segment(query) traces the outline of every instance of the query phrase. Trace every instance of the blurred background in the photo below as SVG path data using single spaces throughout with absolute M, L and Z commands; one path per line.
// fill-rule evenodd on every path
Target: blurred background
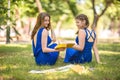
M 120 0 L 0 0 L 0 43 L 7 44 L 5 43 L 18 42 L 29 42 L 31 41 L 30 36 L 34 26 L 36 22 L 37 15 L 41 12 L 46 12 L 50 14 L 51 16 L 51 23 L 56 35 L 57 39 L 60 40 L 73 40 L 76 36 L 75 32 L 76 34 L 77 28 L 75 22 L 75 16 L 79 14 L 85 14 L 88 16 L 90 23 L 89 29 L 90 28 L 95 29 L 97 33 L 97 35 L 98 41 L 105 42 L 120 42 Z

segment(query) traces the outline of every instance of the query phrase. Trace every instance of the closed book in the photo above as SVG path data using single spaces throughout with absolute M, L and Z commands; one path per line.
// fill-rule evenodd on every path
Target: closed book
M 74 44 L 75 43 L 68 43 L 64 44 L 66 43 L 60 43 L 62 44 L 58 44 L 55 48 L 57 51 L 57 49 L 66 48 L 72 48 Z

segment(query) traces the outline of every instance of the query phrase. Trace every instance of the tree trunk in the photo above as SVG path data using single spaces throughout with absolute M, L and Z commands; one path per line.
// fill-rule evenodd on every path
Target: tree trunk
M 95 16 L 94 14 L 94 18 L 93 21 L 92 26 L 91 26 L 93 30 L 96 30 L 97 25 L 99 18 L 100 17 L 96 14 Z
M 10 26 L 7 26 L 6 29 L 6 44 L 10 43 Z
M 94 19 L 91 27 L 93 28 L 91 29 L 95 29 L 97 26 L 98 21 L 100 17 L 104 14 L 108 7 L 109 6 L 110 6 L 113 1 L 112 0 L 110 1 L 111 0 L 106 0 L 105 3 L 105 7 L 101 12 L 100 14 L 97 13 L 95 7 L 95 0 L 91 0 L 93 12 L 94 14 Z
M 42 6 L 40 0 L 35 0 L 38 8 L 39 13 L 42 12 Z
M 67 3 L 74 17 L 78 14 L 78 11 L 75 3 L 69 0 L 67 0 Z
M 57 35 L 59 38 L 60 35 L 61 25 L 63 21 L 67 18 L 67 15 L 62 15 L 58 22 L 57 21 L 56 29 Z
M 7 23 L 6 32 L 6 44 L 10 43 L 10 20 L 8 19 Z M 8 18 L 11 18 L 10 17 L 10 0 L 8 0 Z

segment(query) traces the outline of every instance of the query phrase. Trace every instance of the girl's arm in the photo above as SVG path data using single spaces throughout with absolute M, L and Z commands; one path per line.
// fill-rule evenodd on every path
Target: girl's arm
M 42 47 L 42 51 L 45 52 L 54 52 L 59 50 L 52 49 L 47 47 L 47 40 L 48 32 L 45 28 L 42 33 L 42 41 L 41 39 Z
M 100 60 L 97 47 L 96 43 L 97 45 L 97 40 L 96 38 L 93 46 L 93 49 L 94 53 L 97 63 L 100 63 Z
M 73 47 L 74 49 L 82 51 L 84 48 L 85 42 L 85 38 L 86 34 L 84 30 L 80 29 L 78 34 L 79 44 L 78 45 L 74 45 Z

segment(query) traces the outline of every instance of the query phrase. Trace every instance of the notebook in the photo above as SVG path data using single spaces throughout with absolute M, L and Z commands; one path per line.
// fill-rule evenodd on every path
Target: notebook
M 57 49 L 66 48 L 72 48 L 74 44 L 75 43 L 68 43 L 64 44 L 66 43 L 60 43 L 62 44 L 58 44 L 55 48 L 57 51 Z

